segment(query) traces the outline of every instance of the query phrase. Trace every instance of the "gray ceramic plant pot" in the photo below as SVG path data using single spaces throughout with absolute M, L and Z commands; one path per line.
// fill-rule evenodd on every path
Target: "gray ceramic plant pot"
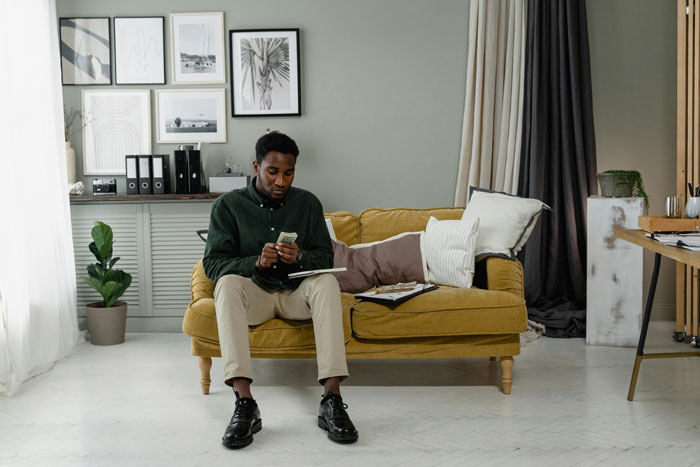
M 127 303 L 119 301 L 109 308 L 104 308 L 104 302 L 95 302 L 86 305 L 88 326 L 91 343 L 95 345 L 112 345 L 124 343 L 125 338 L 125 334 L 127 310 Z
M 631 178 L 626 174 L 619 174 L 616 176 L 610 173 L 598 173 L 597 177 L 601 190 L 601 195 L 604 197 L 631 197 L 633 189 Z

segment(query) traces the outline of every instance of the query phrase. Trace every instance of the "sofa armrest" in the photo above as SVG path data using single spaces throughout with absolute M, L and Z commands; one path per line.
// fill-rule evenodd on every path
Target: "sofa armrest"
M 213 298 L 214 294 L 215 283 L 214 283 L 207 278 L 204 270 L 202 260 L 200 260 L 193 268 L 191 279 L 191 286 L 192 304 L 201 298 Z
M 488 257 L 477 263 L 474 281 L 474 285 L 480 288 L 491 290 L 508 292 L 524 299 L 523 269 L 522 265 L 517 259 L 513 260 L 496 257 Z

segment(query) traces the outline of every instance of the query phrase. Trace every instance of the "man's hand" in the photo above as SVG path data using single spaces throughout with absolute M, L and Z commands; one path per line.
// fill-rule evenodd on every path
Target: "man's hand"
M 277 242 L 279 243 L 274 244 L 275 247 L 280 259 L 287 264 L 293 264 L 297 262 L 298 250 L 299 252 L 298 246 L 295 242 L 291 243 Z
M 271 242 L 265 244 L 263 248 L 260 256 L 257 262 L 257 266 L 261 269 L 267 269 L 271 267 L 274 263 L 279 263 L 280 257 L 276 248 L 276 244 Z

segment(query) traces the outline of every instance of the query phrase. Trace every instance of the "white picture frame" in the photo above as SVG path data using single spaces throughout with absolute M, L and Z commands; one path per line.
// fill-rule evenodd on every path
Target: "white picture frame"
M 59 18 L 59 25 L 62 85 L 89 85 L 112 84 L 110 28 L 110 21 L 108 17 L 92 17 L 88 18 Z
M 224 42 L 224 12 L 204 12 L 202 13 L 170 13 L 171 26 L 170 24 L 172 77 L 173 84 L 226 84 L 226 66 Z
M 227 139 L 225 89 L 178 89 L 156 90 L 157 119 L 158 123 L 157 138 L 157 143 L 194 143 L 198 142 L 219 143 L 225 143 Z
M 165 84 L 164 23 L 166 19 L 162 16 L 155 16 L 151 17 L 113 17 L 114 38 L 115 83 L 119 85 L 124 84 Z
M 151 154 L 151 124 L 150 89 L 131 89 L 127 90 L 117 89 L 88 90 L 83 89 L 81 94 L 83 115 L 87 122 L 82 132 L 83 138 L 83 175 L 125 175 L 125 155 Z
M 231 104 L 233 117 L 278 116 L 301 116 L 300 49 L 300 29 L 261 29 L 229 30 L 229 48 L 231 72 Z M 268 66 L 263 65 L 263 56 L 268 57 Z

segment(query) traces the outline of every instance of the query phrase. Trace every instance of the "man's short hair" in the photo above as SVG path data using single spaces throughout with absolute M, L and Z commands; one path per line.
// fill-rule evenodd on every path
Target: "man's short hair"
M 257 141 L 255 147 L 257 164 L 261 164 L 263 159 L 268 152 L 275 151 L 285 154 L 293 154 L 295 158 L 299 155 L 299 150 L 294 140 L 288 136 L 282 133 L 276 131 L 272 131 L 261 136 Z

